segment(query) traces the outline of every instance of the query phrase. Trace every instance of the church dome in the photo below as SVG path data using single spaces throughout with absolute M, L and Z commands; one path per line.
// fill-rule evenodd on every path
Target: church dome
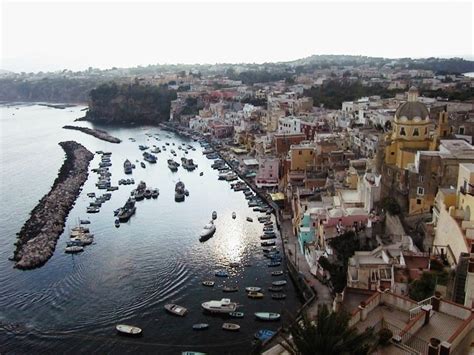
M 410 120 L 411 120 L 417 117 L 423 120 L 430 115 L 429 114 L 427 107 L 422 103 L 418 102 L 405 102 L 399 106 L 394 116 L 398 118 L 405 117 Z

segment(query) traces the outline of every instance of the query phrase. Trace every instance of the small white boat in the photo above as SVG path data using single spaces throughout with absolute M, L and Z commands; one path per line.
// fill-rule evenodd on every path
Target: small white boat
M 255 299 L 260 299 L 264 297 L 264 294 L 260 292 L 250 291 L 252 292 L 248 292 L 247 296 L 250 298 Z
M 182 316 L 183 316 L 187 313 L 187 309 L 184 307 L 174 304 L 166 304 L 164 307 L 167 311 L 175 315 Z
M 260 287 L 247 287 L 244 289 L 248 292 L 258 292 L 262 290 L 262 288 Z
M 222 329 L 230 331 L 238 331 L 240 329 L 240 325 L 232 323 L 225 323 L 222 325 Z
M 229 315 L 230 316 L 234 318 L 242 318 L 244 317 L 244 313 L 242 312 L 230 312 Z
M 202 284 L 205 286 L 209 287 L 213 287 L 215 283 L 214 281 L 206 280 L 207 281 L 203 281 Z
M 283 271 L 281 270 L 277 270 L 279 271 L 273 271 L 272 274 L 271 272 L 272 276 L 278 276 L 283 275 Z
M 234 211 L 232 214 L 232 218 L 235 219 L 236 218 L 236 214 Z
M 204 330 L 209 328 L 209 324 L 205 323 L 197 323 L 199 324 L 194 324 L 193 327 L 194 330 Z
M 213 222 L 211 220 L 209 223 L 205 225 L 199 235 L 200 239 L 200 241 L 205 241 L 210 238 L 212 237 L 216 230 L 216 228 Z
M 81 246 L 69 246 L 65 248 L 65 253 L 77 253 L 85 251 L 83 250 L 85 249 Z
M 279 313 L 261 312 L 256 312 L 255 314 L 256 318 L 261 320 L 272 321 L 279 320 L 281 316 Z
M 121 324 L 120 324 L 116 326 L 117 333 L 118 332 L 125 335 L 133 336 L 137 336 L 142 334 L 142 329 L 138 327 L 129 325 Z
M 213 300 L 206 302 L 202 303 L 202 308 L 212 313 L 227 313 L 233 312 L 235 311 L 237 307 L 237 303 L 233 302 L 232 303 L 230 299 L 224 298 L 220 300 Z
M 285 280 L 280 280 L 276 281 L 273 281 L 272 284 L 274 286 L 281 286 L 286 285 L 287 281 Z

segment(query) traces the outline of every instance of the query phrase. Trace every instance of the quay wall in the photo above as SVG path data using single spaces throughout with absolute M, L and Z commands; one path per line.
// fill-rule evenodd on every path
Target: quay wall
M 66 158 L 50 191 L 39 202 L 30 213 L 30 217 L 25 223 L 17 235 L 16 248 L 12 259 L 15 263 L 15 267 L 19 269 L 32 269 L 43 265 L 53 255 L 58 238 L 63 232 L 67 216 L 72 208 L 83 184 L 87 180 L 89 164 L 94 155 L 82 145 L 74 141 L 59 142 L 66 154 Z

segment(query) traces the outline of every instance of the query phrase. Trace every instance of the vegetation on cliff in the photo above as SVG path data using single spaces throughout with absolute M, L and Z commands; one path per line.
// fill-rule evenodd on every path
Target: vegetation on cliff
M 135 84 L 125 84 L 119 85 L 115 83 L 108 83 L 101 85 L 90 92 L 89 109 L 86 116 L 86 120 L 93 121 L 111 123 L 111 122 L 126 123 L 157 123 L 161 121 L 165 121 L 169 119 L 171 103 L 177 97 L 175 91 L 168 89 L 168 85 L 155 86 Z

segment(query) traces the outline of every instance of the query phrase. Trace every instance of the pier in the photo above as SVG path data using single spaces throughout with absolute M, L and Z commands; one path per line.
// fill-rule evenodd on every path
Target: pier
M 67 216 L 81 190 L 81 186 L 87 181 L 89 164 L 94 155 L 82 145 L 74 141 L 59 142 L 66 154 L 66 158 L 49 193 L 44 196 L 30 214 L 30 218 L 26 221 L 18 234 L 18 239 L 15 243 L 16 248 L 12 259 L 15 263 L 15 267 L 21 269 L 32 269 L 45 264 L 53 254 L 58 238 L 62 234 Z
M 93 136 L 99 139 L 112 143 L 120 143 L 121 141 L 120 139 L 113 136 L 112 136 L 105 131 L 97 129 L 93 129 L 86 127 L 73 126 L 69 125 L 66 125 L 61 128 L 65 129 L 76 130 Z

